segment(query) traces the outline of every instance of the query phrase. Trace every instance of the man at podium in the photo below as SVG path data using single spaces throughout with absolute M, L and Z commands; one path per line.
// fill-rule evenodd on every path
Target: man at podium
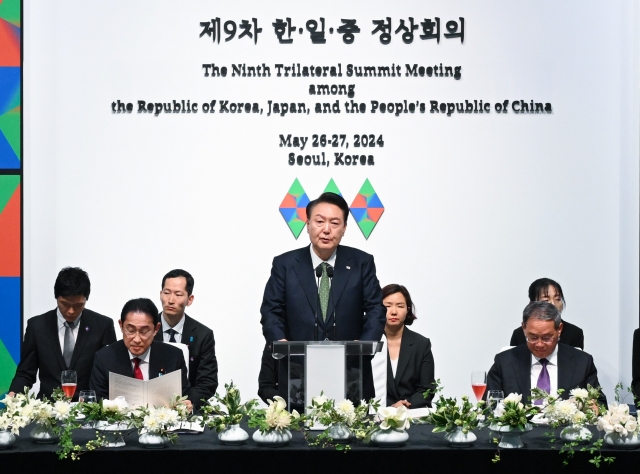
M 334 193 L 324 193 L 308 204 L 306 209 L 307 221 L 306 226 L 311 242 L 310 246 L 288 252 L 274 258 L 270 277 L 266 285 L 261 310 L 261 323 L 267 343 L 284 340 L 293 341 L 336 340 L 341 341 L 368 340 L 379 341 L 383 333 L 386 319 L 379 282 L 377 278 L 373 256 L 354 248 L 339 245 L 346 231 L 349 209 L 347 203 L 341 196 Z M 373 395 L 373 384 L 367 382 L 366 396 Z M 370 377 L 370 364 L 365 369 Z

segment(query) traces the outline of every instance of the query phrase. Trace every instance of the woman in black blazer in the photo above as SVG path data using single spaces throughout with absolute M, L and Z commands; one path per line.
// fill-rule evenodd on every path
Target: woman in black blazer
M 430 340 L 407 328 L 416 318 L 414 314 L 414 307 L 408 290 L 402 285 L 393 284 L 385 286 L 382 290 L 383 304 L 387 310 L 386 317 L 385 334 L 387 341 L 387 406 L 396 406 L 404 405 L 408 408 L 416 408 L 431 406 L 432 394 L 425 399 L 423 395 L 426 390 L 435 390 L 434 377 L 434 361 L 432 353 Z

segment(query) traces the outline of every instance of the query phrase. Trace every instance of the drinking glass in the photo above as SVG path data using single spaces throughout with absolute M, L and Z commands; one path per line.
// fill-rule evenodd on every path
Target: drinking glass
M 477 401 L 480 401 L 482 398 L 486 389 L 486 372 L 481 370 L 472 370 L 471 380 L 472 388 L 474 392 Z
M 77 375 L 76 371 L 70 370 L 62 371 L 61 378 L 61 383 L 62 389 L 66 396 L 70 399 L 72 398 L 75 392 L 77 385 Z
M 97 399 L 95 391 L 91 390 L 84 390 L 79 392 L 79 402 L 89 403 L 93 403 L 97 402 Z
M 498 405 L 504 398 L 504 392 L 500 390 L 492 390 L 488 392 L 487 400 L 488 406 L 491 410 L 494 414 Z

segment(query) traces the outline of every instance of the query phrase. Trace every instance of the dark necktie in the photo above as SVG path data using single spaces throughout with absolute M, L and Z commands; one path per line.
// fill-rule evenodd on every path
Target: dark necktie
M 328 263 L 322 261 L 321 265 L 322 269 L 322 275 L 320 281 L 319 290 L 319 294 L 320 304 L 323 321 L 326 321 L 330 287 L 328 274 L 327 269 Z
M 172 328 L 169 329 L 164 332 L 170 335 L 170 339 L 169 342 L 176 343 L 175 335 L 179 333 Z
M 142 372 L 140 368 L 140 365 L 141 359 L 137 357 L 133 358 L 134 366 L 133 373 L 135 378 L 139 380 L 144 380 Z
M 74 329 L 76 322 L 64 322 L 65 329 L 63 355 L 63 358 L 68 369 L 72 358 L 73 351 L 75 346 L 75 340 L 72 330 Z
M 538 378 L 537 384 L 537 388 L 541 389 L 550 394 L 551 389 L 550 384 L 550 376 L 548 371 L 547 366 L 549 362 L 546 358 L 542 358 L 538 361 L 542 364 L 542 369 Z M 542 400 L 536 400 L 534 404 L 538 405 L 542 404 Z

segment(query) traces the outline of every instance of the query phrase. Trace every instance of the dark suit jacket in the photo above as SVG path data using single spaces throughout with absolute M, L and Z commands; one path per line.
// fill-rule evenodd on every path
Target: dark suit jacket
M 77 371 L 77 390 L 73 398 L 77 399 L 79 391 L 89 389 L 89 382 L 95 353 L 106 345 L 116 341 L 113 320 L 85 308 L 82 313 L 73 354 L 69 368 L 65 364 L 59 340 L 57 310 L 53 310 L 28 320 L 23 344 L 21 350 L 21 359 L 8 391 L 23 392 L 25 386 L 31 387 L 36 382 L 36 375 L 39 369 L 40 389 L 39 396 L 50 397 L 54 389 L 61 386 L 61 372 L 68 369 Z
M 640 397 L 640 329 L 635 329 L 633 339 L 632 364 L 632 382 L 631 387 L 635 396 L 636 397 Z
M 582 329 L 564 320 L 563 321 L 563 328 L 560 340 L 564 344 L 582 349 L 584 349 L 584 335 Z M 511 346 L 516 346 L 522 344 L 526 344 L 526 339 L 522 327 L 518 327 L 513 332 L 510 343 Z
M 180 343 L 187 344 L 189 351 L 189 380 L 191 387 L 188 396 L 196 408 L 200 408 L 202 398 L 207 400 L 215 394 L 218 384 L 217 372 L 218 370 L 217 361 L 215 353 L 215 342 L 212 330 L 194 319 L 185 314 L 185 319 Z M 163 341 L 163 333 L 159 330 L 154 340 Z
M 531 369 L 532 355 L 527 345 L 520 345 L 496 355 L 493 365 L 488 373 L 486 394 L 492 390 L 503 390 L 505 397 L 510 393 L 517 393 L 522 394 L 524 399 L 530 396 L 531 386 Z M 600 386 L 597 376 L 597 370 L 593 362 L 592 356 L 582 351 L 565 344 L 559 342 L 557 355 L 558 375 L 558 388 L 564 389 L 563 398 L 568 398 L 570 389 L 579 388 L 587 388 L 587 384 L 596 387 Z M 606 398 L 602 394 L 601 402 L 606 405 Z
M 90 389 L 94 390 L 98 399 L 109 399 L 109 372 L 115 373 L 126 376 L 133 377 L 133 371 L 130 356 L 123 340 L 118 341 L 96 352 L 90 383 Z M 188 395 L 190 387 L 182 350 L 162 342 L 153 341 L 151 345 L 151 351 L 149 359 L 149 379 L 154 379 L 163 371 L 168 374 L 176 370 L 182 370 L 182 395 Z
M 338 246 L 327 314 L 327 322 L 325 326 L 320 315 L 321 326 L 318 339 L 333 338 L 332 319 L 336 317 L 336 340 L 380 340 L 386 320 L 386 312 L 381 302 L 381 289 L 378 281 L 373 257 L 357 249 L 344 246 Z M 274 258 L 270 277 L 266 285 L 261 309 L 263 333 L 267 342 L 271 342 L 284 339 L 295 341 L 314 341 L 314 325 L 318 304 L 318 289 L 310 252 L 310 246 L 291 251 Z
M 390 406 L 400 400 L 406 400 L 411 403 L 410 409 L 430 406 L 434 393 L 425 399 L 423 394 L 427 389 L 435 390 L 434 377 L 434 359 L 432 354 L 430 340 L 417 333 L 412 331 L 405 327 L 403 331 L 395 379 L 391 367 L 391 360 L 387 356 L 387 406 Z

